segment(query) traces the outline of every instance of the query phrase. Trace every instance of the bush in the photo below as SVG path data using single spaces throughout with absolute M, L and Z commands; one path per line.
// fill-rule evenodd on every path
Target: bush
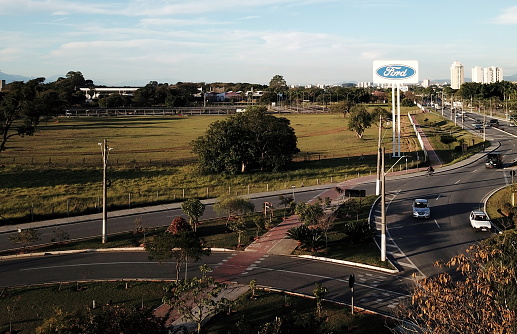
M 350 222 L 344 226 L 344 232 L 350 239 L 351 243 L 355 243 L 368 241 L 370 239 L 374 236 L 375 229 L 370 226 L 367 220 L 361 220 L 363 221 Z
M 321 229 L 317 228 L 310 228 L 306 225 L 300 225 L 300 226 L 289 229 L 287 233 L 287 238 L 293 239 L 299 242 L 301 248 L 305 250 L 314 251 L 320 247 L 323 241 L 323 233 Z

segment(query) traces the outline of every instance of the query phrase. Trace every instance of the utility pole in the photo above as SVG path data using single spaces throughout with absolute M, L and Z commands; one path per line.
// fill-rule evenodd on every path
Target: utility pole
M 381 188 L 381 261 L 386 261 L 386 217 L 385 212 L 386 214 L 385 199 L 385 176 L 386 174 L 384 170 L 385 168 L 385 149 L 386 148 L 382 147 L 381 152 L 381 171 L 382 175 Z
M 102 189 L 103 195 L 103 211 L 102 218 L 103 216 L 102 229 L 102 244 L 106 243 L 106 233 L 107 211 L 107 189 L 109 185 L 109 181 L 106 176 L 108 160 L 109 151 L 112 149 L 108 146 L 106 138 L 105 140 L 104 138 L 103 143 L 97 143 L 101 148 L 102 159 L 103 167 L 103 185 Z

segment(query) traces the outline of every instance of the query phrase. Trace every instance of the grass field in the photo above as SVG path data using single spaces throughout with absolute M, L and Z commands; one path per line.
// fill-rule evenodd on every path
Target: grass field
M 209 334 L 236 334 L 254 332 L 258 332 L 258 328 L 274 321 L 276 317 L 281 317 L 285 322 L 290 319 L 300 326 L 309 323 L 311 318 L 315 313 L 316 300 L 286 295 L 278 292 L 258 291 L 258 297 L 250 301 L 251 292 L 241 296 L 236 302 L 231 314 L 222 312 L 207 323 L 203 328 L 203 332 Z M 324 318 L 319 330 L 304 328 L 307 333 L 368 333 L 393 333 L 390 329 L 394 327 L 394 321 L 380 316 L 363 312 L 352 315 L 349 306 L 344 306 L 324 301 L 322 311 Z
M 0 332 L 4 333 L 8 329 L 10 323 L 13 330 L 18 330 L 22 333 L 35 333 L 35 329 L 40 325 L 43 320 L 53 315 L 56 308 L 61 308 L 66 311 L 83 310 L 92 306 L 94 300 L 99 307 L 107 304 L 111 301 L 113 305 L 124 305 L 128 307 L 139 307 L 154 308 L 161 305 L 164 282 L 143 282 L 133 281 L 127 282 L 120 281 L 116 282 L 80 283 L 73 282 L 68 284 L 56 285 L 35 286 L 27 288 L 3 289 L 1 293 L 0 304 Z
M 298 145 L 301 151 L 289 170 L 275 173 L 252 173 L 230 177 L 222 175 L 202 175 L 197 172 L 189 146 L 191 140 L 203 134 L 210 123 L 219 120 L 224 116 L 172 117 L 119 117 L 61 118 L 40 126 L 35 136 L 22 138 L 15 137 L 8 145 L 8 150 L 0 154 L 0 223 L 4 224 L 99 212 L 101 205 L 101 190 L 102 174 L 101 155 L 98 143 L 107 138 L 111 150 L 109 157 L 108 178 L 113 181 L 109 191 L 109 210 L 175 201 L 190 197 L 206 198 L 219 196 L 225 193 L 240 194 L 284 189 L 293 185 L 299 186 L 342 181 L 349 178 L 376 173 L 377 128 L 369 128 L 362 139 L 358 139 L 353 132 L 346 130 L 346 119 L 337 114 L 283 115 L 289 118 L 298 138 Z M 416 154 L 417 147 L 415 138 L 405 120 L 402 151 Z M 384 129 L 383 142 L 391 141 L 391 129 Z M 409 167 L 416 162 L 410 158 Z
M 461 159 L 464 159 L 482 150 L 483 144 L 482 137 L 475 135 L 463 130 L 458 122 L 457 126 L 451 121 L 447 120 L 440 116 L 430 113 L 421 114 L 420 112 L 416 117 L 419 124 L 424 131 L 435 151 L 443 162 L 446 164 L 451 164 L 456 162 Z M 441 135 L 451 135 L 457 140 L 450 144 L 444 144 L 441 140 Z M 461 152 L 460 146 L 462 142 L 466 143 L 468 147 L 468 152 Z

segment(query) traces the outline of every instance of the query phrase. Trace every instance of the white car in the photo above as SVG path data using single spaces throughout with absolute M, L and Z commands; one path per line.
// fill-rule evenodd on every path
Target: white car
M 412 214 L 414 218 L 430 218 L 430 209 L 429 204 L 427 199 L 416 199 L 413 201 L 412 208 Z
M 492 227 L 491 221 L 485 213 L 481 211 L 472 211 L 469 217 L 471 226 L 477 231 L 490 231 Z

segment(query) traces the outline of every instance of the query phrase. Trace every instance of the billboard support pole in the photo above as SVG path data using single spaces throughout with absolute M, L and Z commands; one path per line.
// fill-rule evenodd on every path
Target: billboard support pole
M 395 156 L 396 148 L 396 122 L 397 118 L 396 111 L 395 89 L 395 85 L 394 83 L 390 86 L 392 86 L 392 154 L 393 158 Z
M 397 124 L 398 122 L 397 130 L 398 140 L 397 138 L 398 146 L 398 153 L 396 156 L 396 157 L 400 157 L 401 155 L 401 117 L 400 98 L 400 85 L 401 84 L 397 83 L 397 115 L 398 113 Z

